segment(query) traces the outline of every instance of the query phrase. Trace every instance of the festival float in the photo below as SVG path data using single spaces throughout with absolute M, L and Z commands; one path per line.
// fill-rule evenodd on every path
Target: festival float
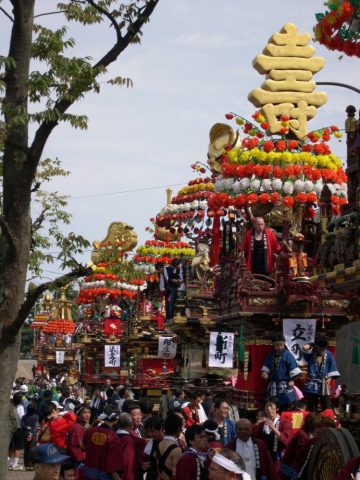
M 75 322 L 72 318 L 71 308 L 73 303 L 66 296 L 66 288 L 62 288 L 53 295 L 49 293 L 45 294 L 39 306 L 39 311 L 35 313 L 31 326 L 34 330 L 34 353 L 37 363 L 35 374 L 48 374 L 52 379 L 57 375 L 61 376 L 66 372 L 74 382 L 80 377 L 80 356 L 79 345 L 74 341 L 75 327 Z

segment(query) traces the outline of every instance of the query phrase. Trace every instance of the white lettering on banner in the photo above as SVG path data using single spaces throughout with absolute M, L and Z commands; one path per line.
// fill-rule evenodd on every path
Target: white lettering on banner
M 209 367 L 233 368 L 234 335 L 234 333 L 222 332 L 211 332 L 210 335 L 209 358 Z
M 300 366 L 306 365 L 306 362 L 304 358 L 301 350 L 303 345 L 307 343 L 313 343 L 314 341 L 316 329 L 316 319 L 283 319 L 283 334 L 285 338 L 285 342 L 288 349 L 292 354 Z
M 105 356 L 104 354 L 105 360 L 105 367 L 120 367 L 120 345 L 105 345 Z
M 56 351 L 56 364 L 63 364 L 65 359 L 65 351 Z
M 175 357 L 177 349 L 177 344 L 173 341 L 173 337 L 169 337 L 161 336 L 159 337 L 158 350 L 158 356 L 159 358 L 168 359 L 172 359 Z

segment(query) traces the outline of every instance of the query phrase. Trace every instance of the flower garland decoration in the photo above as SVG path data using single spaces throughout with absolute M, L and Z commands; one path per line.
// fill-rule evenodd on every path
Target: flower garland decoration
M 210 236 L 212 223 L 206 216 L 208 200 L 214 192 L 214 182 L 213 178 L 201 176 L 189 181 L 187 186 L 181 188 L 171 200 L 171 203 L 168 205 L 157 215 L 156 220 L 157 225 L 167 228 L 172 233 L 184 234 L 190 237 L 194 234 L 199 237 Z M 192 169 L 200 175 L 206 173 L 207 166 L 204 166 L 201 162 L 197 162 L 191 165 Z
M 94 273 L 93 275 L 85 277 L 84 281 L 80 284 L 80 289 L 77 301 L 78 304 L 91 304 L 97 296 L 108 296 L 112 302 L 116 302 L 120 297 L 124 297 L 134 299 L 138 296 L 139 292 L 144 290 L 147 286 L 146 280 L 143 278 L 126 278 L 109 272 L 110 265 L 103 262 L 93 267 Z
M 360 8 L 358 0 L 331 0 L 324 2 L 328 9 L 323 13 L 318 13 L 315 15 L 318 22 L 314 28 L 315 36 L 315 40 L 327 47 L 328 49 L 340 51 L 350 56 L 355 56 L 360 57 L 359 27 L 360 23 Z
M 341 159 L 331 152 L 328 142 L 332 136 L 336 138 L 341 138 L 342 134 L 336 126 L 329 127 L 309 133 L 303 141 L 287 139 L 289 119 L 285 114 L 281 118 L 283 126 L 280 138 L 275 139 L 267 134 L 268 124 L 262 114 L 258 111 L 252 116 L 259 127 L 232 113 L 226 115 L 227 120 L 235 118 L 236 123 L 243 126 L 243 132 L 249 135 L 244 138 L 241 147 L 226 149 L 221 159 L 221 174 L 217 177 L 215 185 L 215 192 L 208 201 L 208 216 L 223 216 L 234 210 L 240 210 L 244 207 L 257 204 L 266 205 L 282 202 L 285 207 L 292 208 L 296 203 L 313 205 L 317 203 L 323 187 L 327 184 L 332 194 L 332 202 L 334 214 L 339 214 L 339 206 L 347 204 L 347 177 L 343 169 Z
M 43 326 L 42 331 L 42 333 L 49 334 L 74 334 L 75 332 L 75 322 L 71 320 L 67 320 L 55 319 L 56 320 L 51 320 Z
M 137 265 L 138 269 L 146 273 L 146 282 L 153 282 L 158 281 L 158 277 L 155 271 L 155 264 L 157 263 L 170 264 L 174 258 L 180 258 L 191 259 L 195 254 L 195 249 L 193 248 L 186 242 L 179 241 L 175 242 L 155 240 L 147 240 L 144 245 L 138 247 L 132 261 Z

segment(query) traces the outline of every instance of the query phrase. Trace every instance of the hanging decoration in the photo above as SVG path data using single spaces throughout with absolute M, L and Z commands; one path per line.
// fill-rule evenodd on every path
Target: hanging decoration
M 327 9 L 324 13 L 317 13 L 315 16 L 318 23 L 314 26 L 315 40 L 327 47 L 330 50 L 336 50 L 344 53 L 349 56 L 355 56 L 360 57 L 360 5 L 358 0 L 331 0 L 324 2 Z
M 64 364 L 65 356 L 65 351 L 56 351 L 56 364 Z
M 120 367 L 120 345 L 105 345 L 104 348 L 104 366 L 107 367 Z
M 285 338 L 285 342 L 286 346 L 297 362 L 299 366 L 307 365 L 302 353 L 302 348 L 305 343 L 313 343 L 314 341 L 316 330 L 316 319 L 291 319 L 283 319 L 283 334 Z
M 229 368 L 233 368 L 234 337 L 234 333 L 226 332 L 210 332 L 209 359 L 209 367 Z
M 174 337 L 159 336 L 158 347 L 158 358 L 167 359 L 171 359 L 175 358 L 176 353 L 177 349 L 177 344 L 174 340 Z

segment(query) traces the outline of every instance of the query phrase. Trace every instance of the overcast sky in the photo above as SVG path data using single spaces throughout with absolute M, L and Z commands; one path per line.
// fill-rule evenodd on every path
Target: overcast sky
M 71 176 L 53 183 L 52 189 L 71 196 L 69 207 L 73 215 L 71 229 L 91 240 L 104 238 L 108 224 L 119 219 L 134 226 L 142 243 L 148 237 L 144 230 L 150 219 L 165 205 L 165 188 L 111 195 L 112 192 L 186 183 L 192 177 L 191 162 L 205 161 L 208 143 L 208 133 L 213 123 L 225 121 L 224 114 L 231 110 L 249 118 L 255 109 L 247 100 L 247 94 L 265 80 L 252 68 L 252 59 L 266 46 L 268 38 L 289 21 L 296 23 L 300 31 L 312 33 L 316 13 L 325 10 L 321 0 L 304 0 L 297 2 L 286 0 L 161 0 L 149 22 L 144 28 L 142 44 L 129 47 L 111 68 L 108 77 L 118 75 L 132 78 L 135 87 L 129 89 L 102 85 L 101 95 L 89 94 L 70 111 L 89 115 L 89 129 L 84 132 L 76 131 L 63 124 L 56 128 L 46 148 L 45 155 L 60 158 L 64 168 L 71 170 Z M 345 118 L 344 110 L 349 103 L 359 107 L 359 95 L 348 90 L 332 87 L 317 87 L 328 92 L 329 102 L 319 110 L 317 116 L 309 125 L 310 130 L 334 123 L 342 129 Z M 315 42 L 316 53 L 326 58 L 325 68 L 314 77 L 319 81 L 337 81 L 359 86 L 359 59 L 345 57 L 339 61 L 339 52 L 330 52 Z M 95 61 L 113 44 L 114 33 L 107 25 L 85 28 L 75 24 L 69 24 L 69 35 L 75 37 L 78 45 L 76 54 L 92 56 Z M 10 23 L 3 15 L 0 19 L 1 54 L 7 54 L 8 42 L 6 32 Z M 37 0 L 37 12 L 47 11 L 53 0 Z M 338 155 L 345 158 L 345 142 L 333 146 Z M 63 24 L 61 16 L 52 16 L 49 20 L 53 26 Z M 46 267 L 50 271 L 55 271 L 53 267 Z

